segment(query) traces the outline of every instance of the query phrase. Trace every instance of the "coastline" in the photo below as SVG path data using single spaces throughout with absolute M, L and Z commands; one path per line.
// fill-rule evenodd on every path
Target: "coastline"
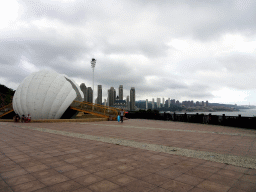
M 253 109 L 241 109 L 238 111 L 191 111 L 193 112 L 189 111 L 185 111 L 187 112 L 181 111 L 175 111 L 176 114 L 196 114 L 196 113 L 200 114 L 209 115 L 209 114 L 214 115 L 223 116 L 221 115 L 225 114 L 225 116 L 237 116 L 241 115 L 243 117 L 256 117 L 256 110 L 255 108 Z M 169 113 L 173 114 L 175 112 L 171 111 L 162 111 L 159 113 Z

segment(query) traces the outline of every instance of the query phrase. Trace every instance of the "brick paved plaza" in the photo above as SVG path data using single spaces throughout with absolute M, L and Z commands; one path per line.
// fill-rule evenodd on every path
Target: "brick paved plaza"
M 28 192 L 33 191 L 39 192 L 56 191 L 88 192 L 93 191 L 131 192 L 144 191 L 156 192 L 175 191 L 204 192 L 202 191 L 231 192 L 256 191 L 256 131 L 236 128 L 208 125 L 166 121 L 140 120 L 126 120 L 123 124 L 111 121 L 91 122 L 35 123 L 22 123 L 0 122 L 0 191 Z

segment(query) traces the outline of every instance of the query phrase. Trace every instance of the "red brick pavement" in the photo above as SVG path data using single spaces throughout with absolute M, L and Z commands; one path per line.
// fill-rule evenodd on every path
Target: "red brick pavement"
M 141 142 L 205 151 L 244 156 L 252 158 L 256 158 L 256 142 L 255 131 L 217 126 L 173 122 L 142 120 L 127 120 L 123 124 L 115 122 L 93 122 L 84 124 L 78 123 L 34 123 L 28 124 L 0 123 L 0 191 L 38 192 L 53 191 L 86 191 L 123 191 L 187 191 L 192 192 L 199 191 L 234 191 L 256 191 L 256 170 L 199 159 L 145 150 L 118 145 L 60 135 L 17 127 L 18 126 L 29 126 L 98 136 L 119 138 Z M 222 133 L 251 134 L 255 136 L 228 135 L 217 134 Z M 210 133 L 188 132 L 186 130 L 199 131 L 207 131 Z M 156 130 L 161 129 L 176 129 L 185 131 Z M 156 129 L 143 129 L 147 127 Z

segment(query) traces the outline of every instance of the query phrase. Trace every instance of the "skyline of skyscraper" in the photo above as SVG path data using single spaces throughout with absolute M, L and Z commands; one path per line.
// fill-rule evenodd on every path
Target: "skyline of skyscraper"
M 88 97 L 87 88 L 85 84 L 83 82 L 80 86 L 81 91 L 82 91 L 84 96 L 84 100 L 83 101 L 87 102 L 88 101 Z
M 97 96 L 94 103 L 99 104 L 103 104 L 108 106 L 119 107 L 121 106 L 120 102 L 123 103 L 120 101 L 124 101 L 126 106 L 126 110 L 130 110 L 132 111 L 137 110 L 136 97 L 135 91 L 135 87 L 131 87 L 129 96 L 125 96 L 125 101 L 124 98 L 124 89 L 123 85 L 119 85 L 118 88 L 118 94 L 117 91 L 114 87 L 110 87 L 108 90 L 107 96 L 107 100 L 102 97 L 103 93 L 102 85 L 98 85 Z M 152 102 L 149 102 L 148 99 L 145 99 L 145 109 L 158 109 L 164 107 L 170 107 L 171 104 L 182 104 L 186 106 L 190 101 L 186 101 L 182 102 L 182 103 L 177 100 L 168 98 L 165 102 L 165 97 L 161 98 L 157 98 L 152 98 Z M 92 102 L 92 97 L 93 91 L 91 87 L 86 87 L 83 83 L 79 86 L 84 94 L 84 101 L 91 102 Z M 201 103 L 200 101 L 200 105 L 206 105 L 206 102 L 205 104 L 203 100 Z M 103 102 L 103 98 L 104 100 L 106 102 Z
M 114 88 L 115 87 L 111 87 L 108 91 L 108 97 L 109 103 L 108 101 L 108 106 L 112 106 L 114 104 L 115 100 L 116 93 L 115 95 L 116 92 Z
M 159 98 L 157 98 L 157 108 L 158 108 L 162 107 L 160 105 L 161 99 Z
M 93 100 L 93 91 L 91 87 L 88 87 L 87 90 L 87 102 L 91 102 L 92 104 Z
M 141 108 L 136 105 L 137 102 L 135 98 L 135 87 L 131 87 L 130 91 L 130 95 L 126 97 L 124 101 L 123 85 L 119 85 L 118 90 L 118 98 L 116 97 L 117 95 L 116 91 L 114 87 L 111 87 L 108 91 L 108 95 L 107 99 L 104 99 L 105 102 L 103 104 L 102 91 L 102 85 L 98 85 L 98 91 L 97 96 L 98 96 L 95 100 L 96 105 L 97 104 L 102 104 L 109 106 L 117 105 L 118 104 L 119 106 L 122 99 L 126 104 L 128 110 L 136 110 L 137 106 L 138 108 Z M 198 101 L 194 104 L 193 100 L 189 101 L 184 101 L 180 102 L 177 100 L 168 98 L 165 102 L 165 98 L 156 98 L 156 103 L 154 102 L 154 98 L 152 98 L 152 102 L 149 102 L 148 99 L 145 99 L 144 109 L 148 110 L 150 108 L 152 109 L 164 107 L 169 107 L 174 104 L 177 105 L 181 105 L 189 107 L 194 105 L 199 106 L 208 106 L 208 101 Z M 87 102 L 92 102 L 92 97 L 93 91 L 91 87 L 86 87 L 84 83 L 83 82 L 80 86 L 81 91 L 83 92 L 83 96 L 84 96 L 83 100 Z
M 135 110 L 135 87 L 131 87 L 130 92 L 130 110 L 133 111 Z
M 119 88 L 119 100 L 123 100 L 123 85 L 120 85 Z
M 102 85 L 98 85 L 98 90 L 97 103 L 98 104 L 102 105 Z
M 130 110 L 130 105 L 129 96 L 127 96 L 126 99 L 127 109 Z

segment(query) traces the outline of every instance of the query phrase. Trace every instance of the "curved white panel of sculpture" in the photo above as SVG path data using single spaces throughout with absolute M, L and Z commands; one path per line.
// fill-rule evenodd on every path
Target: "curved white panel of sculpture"
M 75 99 L 81 101 L 81 96 L 82 92 L 80 91 L 79 87 L 75 82 L 65 75 L 57 73 L 53 71 L 43 70 L 38 72 L 33 73 L 24 79 L 17 89 L 14 95 L 13 100 L 13 108 L 15 112 L 21 116 L 24 115 L 30 114 L 33 119 L 57 119 L 61 117 L 65 111 Z

